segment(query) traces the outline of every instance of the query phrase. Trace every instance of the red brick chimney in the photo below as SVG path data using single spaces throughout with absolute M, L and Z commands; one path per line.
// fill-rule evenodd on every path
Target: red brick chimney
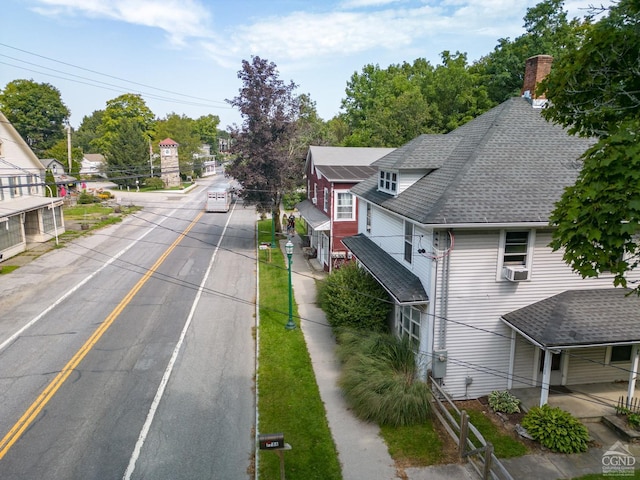
M 533 99 L 545 99 L 544 95 L 537 97 L 535 93 L 536 88 L 539 82 L 543 79 L 550 73 L 553 60 L 553 57 L 549 55 L 539 55 L 528 58 L 526 62 L 525 73 L 521 95 Z

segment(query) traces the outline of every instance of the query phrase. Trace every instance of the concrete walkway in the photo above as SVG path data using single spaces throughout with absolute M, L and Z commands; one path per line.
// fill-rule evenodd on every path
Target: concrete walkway
M 327 276 L 315 260 L 307 260 L 302 253 L 300 238 L 296 234 L 292 239 L 294 246 L 292 269 L 292 280 L 294 295 L 301 321 L 301 325 L 313 366 L 321 397 L 324 403 L 329 425 L 339 456 L 344 480 L 391 480 L 395 479 L 418 480 L 468 480 L 480 478 L 468 464 L 454 464 L 398 470 L 386 447 L 377 425 L 361 421 L 351 413 L 337 384 L 340 366 L 335 354 L 335 338 L 322 310 L 316 305 L 316 281 Z M 626 448 L 636 459 L 640 459 L 640 445 L 623 443 L 614 433 L 600 422 L 586 423 L 595 445 L 583 454 L 566 455 L 551 453 L 528 455 L 502 461 L 514 479 L 541 480 L 571 479 L 590 473 L 603 474 L 603 457 L 609 449 L 619 450 Z M 282 239 L 279 244 L 283 252 L 287 239 Z

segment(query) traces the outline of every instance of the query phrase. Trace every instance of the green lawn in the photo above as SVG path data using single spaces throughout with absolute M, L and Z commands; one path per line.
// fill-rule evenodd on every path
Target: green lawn
M 527 449 L 525 445 L 513 437 L 502 433 L 491 420 L 480 411 L 472 410 L 467 410 L 470 422 L 477 428 L 487 442 L 492 442 L 496 457 L 501 458 L 509 458 L 521 456 L 527 454 Z
M 401 464 L 417 467 L 435 465 L 443 462 L 444 458 L 443 443 L 434 427 L 433 422 L 438 420 L 434 419 L 422 425 L 398 427 L 381 426 L 381 434 L 388 446 L 389 452 L 394 460 Z
M 338 480 L 342 478 L 336 449 L 331 436 L 310 359 L 297 316 L 297 309 L 294 304 L 293 315 L 298 328 L 291 330 L 284 329 L 288 319 L 288 274 L 282 252 L 278 247 L 271 251 L 271 264 L 265 255 L 260 255 L 259 300 L 260 307 L 258 385 L 259 433 L 283 433 L 285 442 L 292 446 L 292 450 L 284 453 L 286 478 L 290 480 Z M 279 456 L 274 452 L 260 451 L 258 467 L 260 479 L 279 479 Z M 271 219 L 259 222 L 259 242 L 271 243 Z

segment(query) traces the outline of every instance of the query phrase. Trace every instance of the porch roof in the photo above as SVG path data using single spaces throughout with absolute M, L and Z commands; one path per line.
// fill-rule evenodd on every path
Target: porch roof
M 617 288 L 605 289 L 569 290 L 503 315 L 502 320 L 513 329 L 541 348 L 571 348 L 636 343 L 640 342 L 640 297 L 628 289 Z
M 383 249 L 362 234 L 345 238 L 341 241 L 375 278 L 396 300 L 400 304 L 415 304 L 428 302 L 428 297 L 420 280 L 417 276 L 405 268 Z
M 330 218 L 313 205 L 309 200 L 305 200 L 295 205 L 301 216 L 309 226 L 315 230 L 330 230 Z
M 0 213 L 0 218 L 10 217 L 11 216 L 45 207 L 50 207 L 53 202 L 54 207 L 61 206 L 63 203 L 63 198 L 57 197 L 51 197 L 37 196 L 26 196 L 4 201 L 2 205 L 2 210 Z

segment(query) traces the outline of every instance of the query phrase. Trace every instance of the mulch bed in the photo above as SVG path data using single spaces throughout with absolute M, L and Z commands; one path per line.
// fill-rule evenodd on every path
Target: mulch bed
M 481 413 L 492 421 L 504 435 L 508 435 L 518 440 L 526 446 L 528 451 L 533 453 L 548 451 L 537 442 L 526 438 L 519 435 L 516 430 L 516 425 L 521 424 L 522 420 L 525 415 L 523 412 L 510 414 L 500 412 L 496 413 L 489 407 L 487 395 L 474 400 L 458 401 L 454 402 L 459 410 L 463 410 L 468 411 L 473 410 Z

